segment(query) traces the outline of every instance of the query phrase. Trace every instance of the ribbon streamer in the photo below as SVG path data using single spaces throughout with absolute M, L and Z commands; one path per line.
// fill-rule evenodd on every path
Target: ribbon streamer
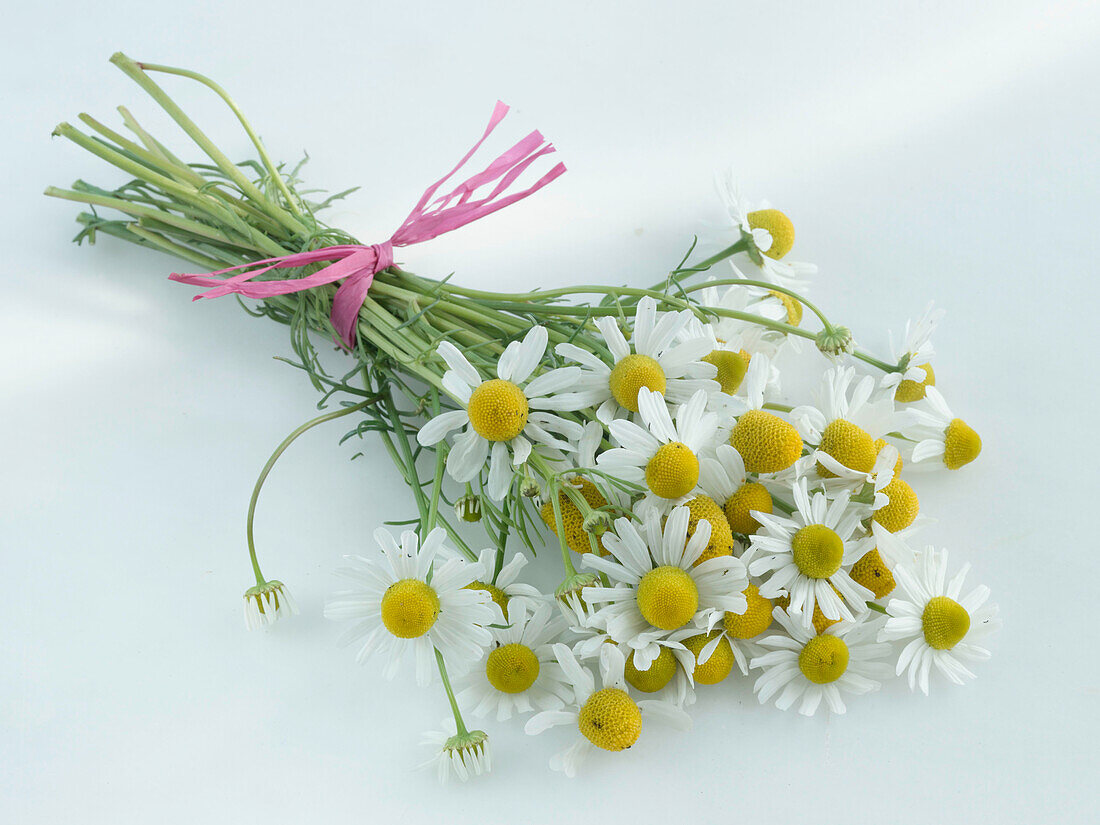
M 556 151 L 536 129 L 492 162 L 481 172 L 469 178 L 447 194 L 432 200 L 438 190 L 468 162 L 509 111 L 509 107 L 499 100 L 483 135 L 448 174 L 428 188 L 405 220 L 386 242 L 370 245 L 339 245 L 257 261 L 204 274 L 171 273 L 170 280 L 211 288 L 192 299 L 214 298 L 232 293 L 258 299 L 295 293 L 343 280 L 334 297 L 330 321 L 345 346 L 352 346 L 360 309 L 376 273 L 394 264 L 394 249 L 426 241 L 475 221 L 531 195 L 566 171 L 560 162 L 525 190 L 503 195 L 525 170 L 539 158 Z M 328 266 L 304 278 L 260 281 L 254 279 L 274 269 L 294 268 L 331 260 Z M 478 199 L 472 198 L 478 189 L 495 182 L 495 187 L 486 195 Z M 218 277 L 235 272 L 231 277 Z

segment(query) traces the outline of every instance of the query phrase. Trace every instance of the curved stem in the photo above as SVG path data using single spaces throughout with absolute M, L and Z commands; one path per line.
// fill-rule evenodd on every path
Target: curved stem
M 435 647 L 435 653 L 437 665 L 448 700 L 450 704 L 456 726 L 456 734 L 461 735 L 467 735 L 468 731 L 465 725 L 456 699 L 451 685 L 448 676 L 442 653 Z
M 246 528 L 247 545 L 258 586 L 264 584 L 265 580 L 259 567 L 255 548 L 253 527 L 256 507 L 259 495 L 265 481 L 278 459 L 299 436 L 318 425 L 356 412 L 382 399 L 383 395 L 377 394 L 354 405 L 324 414 L 301 425 L 285 438 L 268 459 L 257 480 L 249 504 Z

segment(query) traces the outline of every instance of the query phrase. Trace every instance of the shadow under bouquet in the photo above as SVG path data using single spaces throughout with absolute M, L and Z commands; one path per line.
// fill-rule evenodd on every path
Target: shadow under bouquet
M 517 293 L 488 292 L 412 273 L 394 261 L 397 250 L 430 240 L 531 196 L 565 171 L 540 133 L 532 132 L 470 177 L 454 182 L 508 113 L 499 102 L 483 135 L 448 174 L 429 187 L 390 239 L 366 245 L 318 217 L 345 192 L 325 198 L 301 187 L 301 166 L 275 164 L 236 104 L 216 83 L 190 70 L 138 62 L 118 53 L 111 60 L 157 102 L 205 157 L 186 163 L 121 107 L 125 135 L 87 115 L 54 131 L 133 178 L 111 190 L 81 181 L 46 194 L 86 205 L 77 242 L 104 234 L 170 254 L 202 272 L 171 274 L 174 280 L 204 288 L 199 299 L 235 294 L 246 311 L 288 326 L 294 366 L 320 391 L 319 415 L 290 434 L 263 468 L 248 505 L 246 540 L 256 584 L 243 595 L 247 627 L 267 626 L 298 611 L 286 585 L 262 574 L 251 529 L 259 492 L 278 458 L 302 432 L 341 417 L 352 424 L 344 439 L 379 438 L 411 493 L 410 519 L 381 526 L 342 572 L 349 585 L 326 603 L 326 616 L 349 624 L 344 641 L 391 676 L 410 659 L 419 684 L 440 683 L 452 713 L 442 731 L 426 734 L 440 777 L 467 778 L 490 769 L 489 738 L 470 719 L 525 717 L 531 735 L 564 724 L 576 738 L 549 763 L 571 776 L 591 750 L 621 752 L 638 742 L 649 723 L 688 727 L 696 697 L 729 677 L 751 680 L 759 701 L 805 714 L 845 712 L 845 697 L 871 692 L 896 675 L 927 695 L 933 672 L 958 685 L 973 677 L 971 665 L 989 656 L 982 638 L 1000 625 L 987 588 L 965 586 L 969 565 L 949 566 L 947 552 L 913 542 L 922 520 L 912 480 L 922 470 L 955 471 L 977 458 L 982 442 L 936 389 L 931 338 L 942 313 L 929 305 L 886 359 L 870 355 L 805 296 L 815 267 L 790 260 L 795 227 L 778 209 L 746 202 L 729 179 L 719 183 L 732 222 L 725 249 L 696 261 L 694 241 L 680 263 L 647 287 L 584 285 Z M 226 102 L 255 148 L 256 158 L 233 162 L 152 78 L 173 75 L 199 83 Z M 548 593 L 523 580 L 527 555 L 545 547 L 561 555 L 561 584 Z M 346 370 L 325 368 L 324 349 L 344 351 Z M 815 386 L 793 393 L 788 376 L 809 373 Z

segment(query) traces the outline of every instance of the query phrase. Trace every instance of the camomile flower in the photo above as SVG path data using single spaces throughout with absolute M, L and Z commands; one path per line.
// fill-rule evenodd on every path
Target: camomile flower
M 800 700 L 799 713 L 812 716 L 822 703 L 831 712 L 841 714 L 846 711 L 841 691 L 858 695 L 878 690 L 891 673 L 889 664 L 877 660 L 889 654 L 891 646 L 874 642 L 881 621 L 843 622 L 832 625 L 819 634 L 807 629 L 777 606 L 772 615 L 787 633 L 770 635 L 759 640 L 759 644 L 770 651 L 751 660 L 750 667 L 763 669 L 753 687 L 762 705 L 775 697 L 775 706 L 785 711 Z
M 497 721 L 509 720 L 514 714 L 529 712 L 535 708 L 542 710 L 558 709 L 572 699 L 572 690 L 564 681 L 564 674 L 556 659 L 551 645 L 560 635 L 563 625 L 557 617 L 552 617 L 552 606 L 547 602 L 540 603 L 529 615 L 527 603 L 517 602 L 511 605 L 510 627 L 492 628 L 493 641 L 482 666 L 471 675 L 471 684 L 463 690 L 458 699 L 460 705 L 472 705 L 474 715 L 483 716 L 494 710 Z
M 759 643 L 759 637 L 772 626 L 772 613 L 774 606 L 771 600 L 760 595 L 758 585 L 750 583 L 743 592 L 748 607 L 740 613 L 729 611 L 723 614 L 712 614 L 708 623 L 708 632 L 713 633 L 716 628 L 726 639 L 730 649 L 730 654 L 743 675 L 747 675 L 750 667 L 750 661 L 762 652 Z
M 700 461 L 700 486 L 704 493 L 720 505 L 733 533 L 744 535 L 755 533 L 760 525 L 751 512 L 757 511 L 769 514 L 773 512 L 773 501 L 770 493 L 763 483 L 748 480 L 743 458 L 729 443 L 717 446 L 713 457 L 703 457 Z
M 452 775 L 463 783 L 471 777 L 489 773 L 491 769 L 491 761 L 488 736 L 484 731 L 476 730 L 457 733 L 455 722 L 451 719 L 442 723 L 442 730 L 425 732 L 421 741 L 423 745 L 432 747 L 435 752 L 431 759 L 421 765 L 421 769 L 435 767 L 440 783 L 445 785 Z
M 913 690 L 918 684 L 923 693 L 928 694 L 930 670 L 933 666 L 951 682 L 960 685 L 976 677 L 963 663 L 988 660 L 990 651 L 979 644 L 985 636 L 1001 628 L 997 605 L 987 603 L 991 591 L 982 584 L 962 595 L 963 583 L 971 565 L 965 564 L 953 578 L 947 580 L 947 550 L 937 552 L 929 545 L 913 564 L 900 564 L 893 570 L 901 595 L 887 602 L 886 611 L 889 617 L 879 635 L 880 640 L 905 642 L 896 666 L 897 676 L 908 670 L 908 684 Z
M 596 461 L 600 469 L 625 481 L 644 483 L 650 494 L 658 499 L 679 500 L 694 490 L 699 478 L 699 454 L 714 438 L 717 428 L 717 416 L 706 412 L 707 396 L 706 391 L 698 390 L 688 402 L 676 408 L 675 423 L 662 396 L 643 387 L 638 394 L 640 425 L 623 418 L 612 421 L 609 427 L 612 436 L 621 446 L 603 452 Z
M 627 691 L 624 654 L 616 645 L 604 644 L 599 652 L 599 669 L 602 687 L 597 690 L 592 672 L 578 662 L 569 646 L 559 643 L 554 645 L 554 652 L 574 692 L 574 703 L 565 709 L 538 713 L 526 722 L 525 731 L 530 735 L 537 735 L 554 726 L 571 725 L 576 727 L 580 736 L 577 742 L 550 760 L 550 767 L 572 778 L 594 748 L 615 752 L 629 748 L 638 742 L 645 721 L 663 722 L 685 730 L 690 728 L 690 717 L 680 709 L 669 703 L 657 700 L 635 701 Z
M 816 458 L 818 474 L 823 478 L 843 477 L 857 479 L 871 472 L 879 453 L 875 440 L 903 428 L 909 419 L 895 410 L 893 399 L 887 395 L 875 398 L 875 380 L 866 375 L 856 383 L 855 367 L 836 367 L 825 371 L 816 406 L 803 405 L 795 408 L 790 414 L 804 440 L 817 446 Z
M 572 394 L 582 401 L 581 407 L 596 407 L 596 418 L 605 424 L 638 411 L 638 393 L 643 387 L 663 396 L 673 403 L 685 403 L 696 391 L 717 392 L 718 386 L 714 379 L 717 368 L 702 360 L 712 349 L 705 339 L 674 342 L 691 316 L 691 311 L 657 313 L 655 299 L 646 295 L 638 302 L 629 343 L 612 316 L 602 316 L 594 320 L 614 361 L 610 366 L 590 351 L 570 343 L 557 344 L 555 353 L 582 366 L 580 377 L 572 381 Z
M 624 647 L 624 656 L 633 651 L 633 665 L 644 672 L 661 651 L 659 641 L 684 628 L 704 626 L 712 612 L 743 612 L 746 605 L 742 592 L 747 584 L 744 564 L 731 555 L 719 556 L 699 562 L 710 538 L 710 523 L 702 520 L 688 538 L 689 510 L 685 507 L 675 507 L 662 527 L 660 514 L 652 509 L 646 511 L 641 534 L 629 518 L 620 518 L 615 523 L 615 532 L 606 534 L 604 544 L 610 555 L 607 559 L 586 555 L 583 564 L 606 574 L 612 582 L 610 587 L 592 586 L 583 589 L 582 597 L 587 604 L 602 605 L 598 611 L 611 638 Z
M 506 624 L 510 619 L 509 610 L 513 600 L 526 603 L 529 610 L 533 610 L 535 606 L 547 598 L 536 588 L 517 579 L 529 560 L 521 553 L 516 553 L 495 575 L 497 552 L 497 548 L 485 548 L 478 555 L 477 568 L 485 578 L 478 578 L 466 585 L 466 589 L 486 591 L 490 596 L 492 606 L 499 612 L 495 623 Z M 442 559 L 465 558 L 446 544 L 439 554 Z
M 777 474 L 790 469 L 802 455 L 803 443 L 801 435 L 791 423 L 764 409 L 767 385 L 771 367 L 769 359 L 762 353 L 752 358 L 743 386 L 746 395 L 730 397 L 724 413 L 736 417 L 730 428 L 719 430 L 719 436 L 730 444 L 740 454 L 746 471 L 755 474 Z
M 564 468 L 560 477 L 561 485 L 569 485 L 575 489 L 591 510 L 598 510 L 612 503 L 622 505 L 618 491 L 610 485 L 599 487 L 582 472 L 570 472 L 571 469 L 586 470 L 596 467 L 595 455 L 604 438 L 604 429 L 599 421 L 588 421 L 584 426 L 582 436 L 576 441 L 573 466 L 558 462 Z M 590 530 L 605 529 L 610 518 L 598 524 L 586 523 L 585 514 L 565 490 L 558 490 L 558 509 L 556 514 L 552 497 L 547 497 L 539 509 L 540 516 L 551 532 L 557 535 L 557 515 L 560 514 L 566 545 L 572 550 L 580 554 L 591 552 Z M 601 537 L 592 532 L 597 552 L 602 552 Z
M 697 656 L 685 645 L 685 641 L 700 634 L 697 628 L 689 627 L 671 633 L 667 638 L 654 640 L 659 652 L 656 657 L 645 666 L 639 667 L 637 662 L 642 660 L 636 656 L 636 651 L 630 651 L 625 658 L 625 679 L 632 688 L 653 698 L 671 702 L 681 708 L 695 703 L 694 678 Z M 575 653 L 580 654 L 580 649 L 574 648 Z
M 927 386 L 925 400 L 929 409 L 909 408 L 908 412 L 915 423 L 902 431 L 906 436 L 918 442 L 913 448 L 911 460 L 916 465 L 927 461 L 930 466 L 936 458 L 949 469 L 955 470 L 973 461 L 981 452 L 982 444 L 980 436 L 963 420 L 954 416 L 940 392 L 933 386 Z
M 356 623 L 341 636 L 341 644 L 358 644 L 357 661 L 362 663 L 375 652 L 387 659 L 382 676 L 392 680 L 406 651 L 411 650 L 415 659 L 417 684 L 429 683 L 435 666 L 435 649 L 439 650 L 448 665 L 456 674 L 464 672 L 481 658 L 483 650 L 493 640 L 488 627 L 498 617 L 487 591 L 466 588 L 471 582 L 485 575 L 480 566 L 454 557 L 433 568 L 433 563 L 444 544 L 446 533 L 441 527 L 432 530 L 421 545 L 414 531 L 403 531 L 400 546 L 389 531 L 380 527 L 373 535 L 384 555 L 384 561 L 348 555 L 351 566 L 337 571 L 357 584 L 355 588 L 336 593 L 325 605 L 325 617 L 335 620 L 352 620 Z
M 898 402 L 909 403 L 924 399 L 926 388 L 935 384 L 935 376 L 930 362 L 935 353 L 930 338 L 945 313 L 943 309 L 936 309 L 931 301 L 919 319 L 907 321 L 904 339 L 900 347 L 895 347 L 891 336 L 891 350 L 897 363 L 906 365 L 903 372 L 888 372 L 881 380 L 881 386 L 894 390 L 894 397 Z
M 533 326 L 521 342 L 511 341 L 499 358 L 495 378 L 486 380 L 449 340 L 439 343 L 437 353 L 449 367 L 442 380 L 443 386 L 463 408 L 440 413 L 426 423 L 417 434 L 418 443 L 425 446 L 436 444 L 454 430 L 465 427 L 447 455 L 447 471 L 458 482 L 468 482 L 478 476 L 489 457 L 490 462 L 487 492 L 497 501 L 504 497 L 513 480 L 513 468 L 525 463 L 532 452 L 532 441 L 563 451 L 571 450 L 569 443 L 553 434 L 575 439 L 581 435 L 580 425 L 546 411 L 572 411 L 584 406 L 573 393 L 562 392 L 574 387 L 582 375 L 578 367 L 557 368 L 531 379 L 545 354 L 548 333 L 543 326 Z
M 749 243 L 747 253 L 752 261 L 761 269 L 767 280 L 792 290 L 804 290 L 808 285 L 808 278 L 816 273 L 817 267 L 811 264 L 783 260 L 794 244 L 794 227 L 787 215 L 763 202 L 755 208 L 741 194 L 730 171 L 725 177 L 718 179 L 718 190 L 734 225 Z
M 874 597 L 871 591 L 852 580 L 848 571 L 871 547 L 866 539 L 853 538 L 868 510 L 865 506 L 850 503 L 850 492 L 844 489 L 831 500 L 822 491 L 808 496 L 807 480 L 803 478 L 791 486 L 797 510 L 788 517 L 756 511 L 753 515 L 761 523 L 762 531 L 752 536 L 750 546 L 743 557 L 752 576 L 771 575 L 759 586 L 759 594 L 767 599 L 788 594 L 791 602 L 786 610 L 807 629 L 812 628 L 814 609 L 817 605 L 827 620 L 853 620 L 867 611 L 866 602 Z
M 274 624 L 280 618 L 296 615 L 300 612 L 289 591 L 281 581 L 271 580 L 255 586 L 247 590 L 244 596 L 245 628 L 251 630 Z

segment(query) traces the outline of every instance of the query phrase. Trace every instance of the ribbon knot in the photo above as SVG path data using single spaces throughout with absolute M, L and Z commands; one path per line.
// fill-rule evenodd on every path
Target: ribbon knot
M 331 322 L 341 341 L 349 347 L 353 344 L 359 312 L 376 274 L 394 264 L 394 248 L 423 242 L 477 220 L 529 196 L 565 172 L 565 164 L 559 163 L 525 190 L 505 195 L 506 191 L 525 170 L 539 158 L 556 150 L 538 131 L 533 131 L 493 161 L 481 172 L 469 178 L 447 194 L 433 199 L 438 189 L 466 164 L 509 111 L 509 107 L 498 101 L 484 134 L 448 174 L 428 188 L 400 227 L 384 243 L 367 245 L 339 245 L 257 261 L 204 274 L 170 274 L 171 280 L 210 288 L 192 299 L 214 298 L 233 293 L 247 297 L 261 299 L 298 292 L 341 281 L 333 300 Z M 329 260 L 329 265 L 310 275 L 300 278 L 259 281 L 254 279 L 274 269 L 297 268 Z M 478 189 L 495 182 L 492 191 L 480 198 L 473 197 Z

